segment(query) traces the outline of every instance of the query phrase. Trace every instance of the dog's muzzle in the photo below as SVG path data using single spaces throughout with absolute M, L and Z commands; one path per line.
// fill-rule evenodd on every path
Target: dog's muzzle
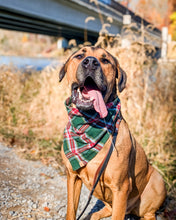
M 72 101 L 76 106 L 78 109 L 83 110 L 89 110 L 94 109 L 94 98 L 90 95 L 90 91 L 94 91 L 99 92 L 103 95 L 101 96 L 104 97 L 106 93 L 107 89 L 107 84 L 101 68 L 101 66 L 99 62 L 95 57 L 89 56 L 88 56 L 79 64 L 76 75 L 77 81 L 72 84 Z

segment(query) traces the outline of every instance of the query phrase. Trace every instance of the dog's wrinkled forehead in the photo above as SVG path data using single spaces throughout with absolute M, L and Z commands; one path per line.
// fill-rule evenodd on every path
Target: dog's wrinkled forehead
M 91 46 L 93 47 L 85 47 L 81 49 L 72 55 L 71 59 L 69 60 L 75 59 L 73 58 L 77 58 L 78 63 L 79 63 L 85 58 L 88 56 L 91 56 L 97 58 L 97 59 L 100 63 L 101 64 L 109 62 L 110 63 L 113 65 L 115 64 L 115 61 L 111 54 L 109 53 L 105 50 L 101 48 L 95 47 Z
M 108 75 L 109 72 L 114 72 L 115 74 L 116 65 L 117 67 L 117 62 L 115 58 L 109 53 L 105 50 L 101 48 L 93 47 L 93 46 L 91 47 L 84 47 L 71 55 L 71 56 L 66 63 L 65 67 L 66 67 L 68 75 L 67 77 L 69 80 L 70 81 L 75 81 L 76 79 L 76 75 L 73 73 L 76 73 L 79 65 L 86 57 L 95 57 L 98 61 L 101 67 L 101 68 L 105 75 Z

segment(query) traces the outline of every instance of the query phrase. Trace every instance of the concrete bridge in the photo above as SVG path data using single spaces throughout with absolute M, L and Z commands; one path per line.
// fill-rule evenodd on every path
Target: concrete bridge
M 89 0 L 0 0 L 0 28 L 2 28 L 27 32 L 50 35 L 52 36 L 63 37 L 67 39 L 76 39 L 82 41 L 84 40 L 84 36 L 85 30 L 87 30 L 88 40 L 92 42 L 96 41 L 100 31 L 103 23 L 108 23 L 107 18 L 110 17 L 113 19 L 112 23 L 106 28 L 110 35 L 115 35 L 121 32 L 121 29 L 123 25 L 123 15 L 127 13 L 127 8 L 118 3 L 113 0 L 98 0 L 98 7 L 93 1 L 91 4 Z M 161 36 L 161 32 L 156 28 L 147 31 L 152 38 L 152 44 L 156 47 L 160 48 Z M 132 18 L 132 22 L 138 23 L 137 24 L 140 29 L 141 18 L 130 11 L 128 11 Z M 150 24 L 144 20 L 145 27 Z

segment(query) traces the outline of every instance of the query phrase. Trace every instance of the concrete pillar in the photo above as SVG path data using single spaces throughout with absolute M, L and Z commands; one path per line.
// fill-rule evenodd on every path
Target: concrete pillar
M 161 57 L 162 59 L 166 59 L 167 57 L 167 51 L 168 37 L 168 27 L 163 27 L 162 30 L 162 44 L 161 53 Z
M 126 37 L 122 35 L 122 39 L 121 44 L 122 48 L 130 48 L 131 44 L 130 40 Z M 127 26 L 131 24 L 131 15 L 127 14 L 126 14 L 124 15 L 123 16 L 123 25 Z
M 60 49 L 64 49 L 68 48 L 68 41 L 64 38 L 60 37 L 59 39 L 58 37 L 57 44 L 57 48 Z
M 131 15 L 127 14 L 125 15 L 123 15 L 123 25 L 127 25 L 131 24 Z

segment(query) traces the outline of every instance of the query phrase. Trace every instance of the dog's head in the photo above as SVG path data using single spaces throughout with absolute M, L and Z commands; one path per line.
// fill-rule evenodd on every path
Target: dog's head
M 126 74 L 120 67 L 118 62 L 115 57 L 114 57 L 104 49 L 95 47 L 84 47 L 73 54 L 72 54 L 61 69 L 59 75 L 59 81 L 61 81 L 67 73 L 67 79 L 71 85 L 72 101 L 78 109 L 84 110 L 88 110 L 96 108 L 94 102 L 95 96 L 101 96 L 105 104 L 106 103 L 112 101 L 116 98 L 116 78 L 118 78 L 118 89 L 121 93 L 125 87 L 126 83 Z M 97 102 L 101 102 L 101 98 L 97 98 Z

